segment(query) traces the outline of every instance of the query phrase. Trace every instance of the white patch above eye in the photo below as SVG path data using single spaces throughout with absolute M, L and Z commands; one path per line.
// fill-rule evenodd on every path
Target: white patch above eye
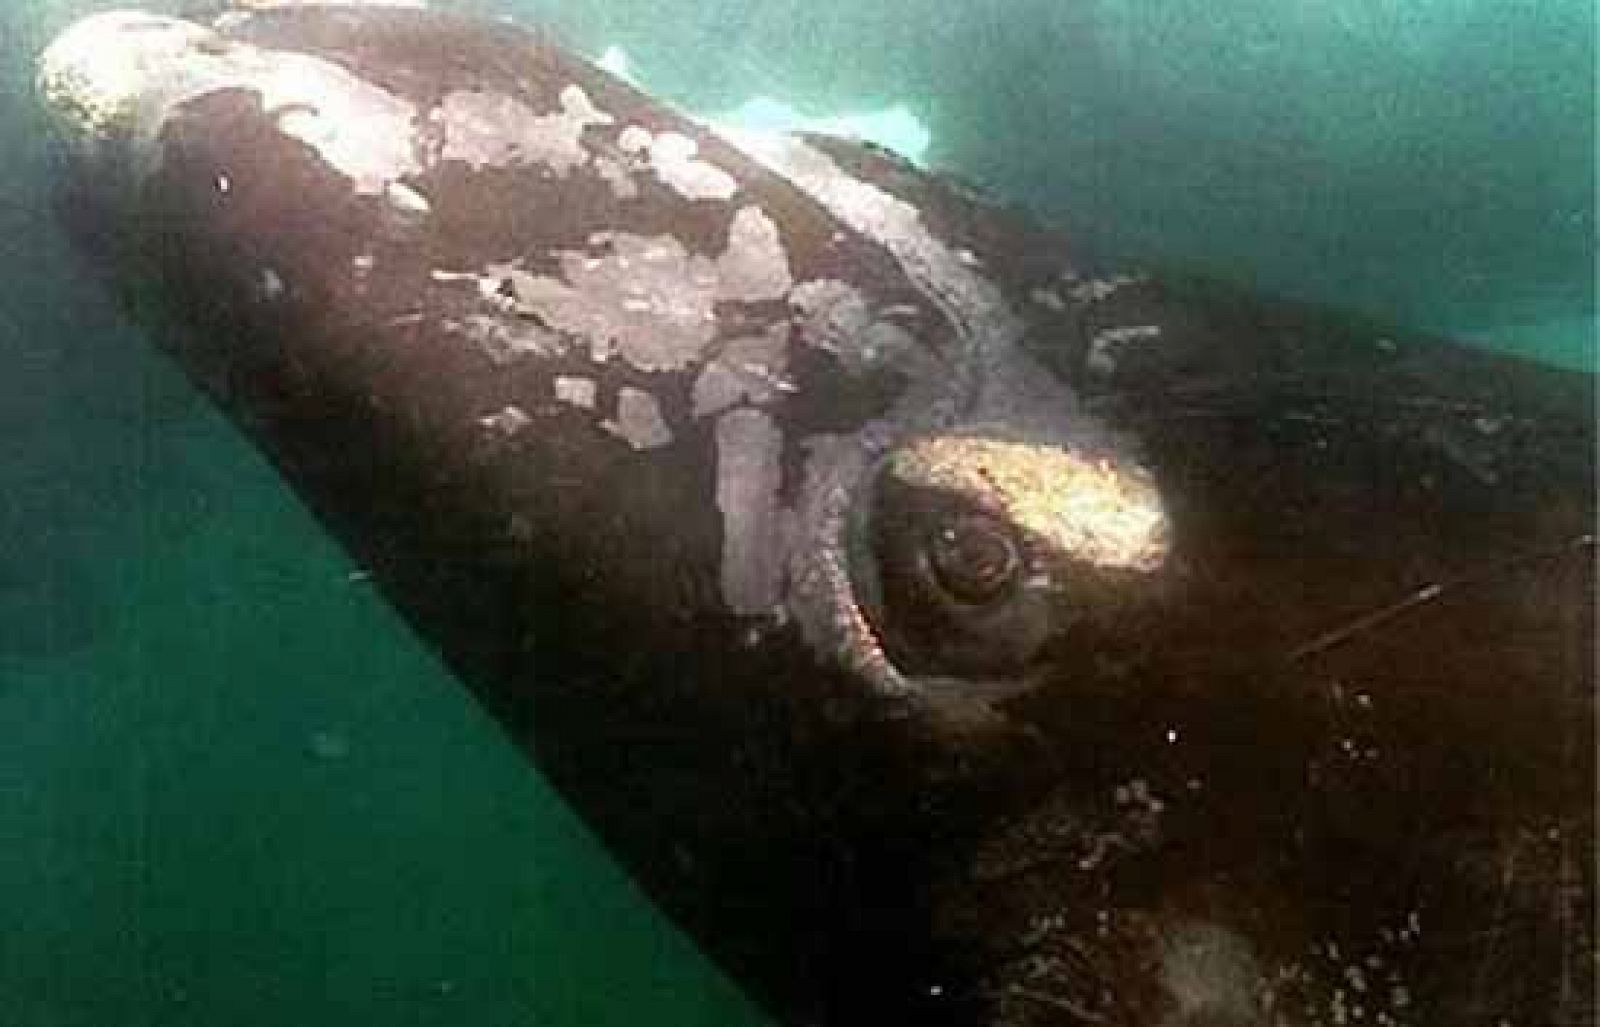
M 978 497 L 999 506 L 1014 523 L 1070 557 L 1098 567 L 1148 571 L 1163 563 L 1170 549 L 1170 526 L 1157 489 L 1146 472 L 1131 463 L 1089 458 L 1057 445 L 1025 443 L 979 436 L 952 435 L 918 438 L 895 452 L 890 463 L 891 473 L 907 484 Z

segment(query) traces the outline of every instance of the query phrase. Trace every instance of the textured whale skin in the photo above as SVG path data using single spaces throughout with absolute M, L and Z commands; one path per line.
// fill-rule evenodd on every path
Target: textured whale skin
M 522 28 L 418 11 L 308 7 L 226 16 L 215 26 L 121 13 L 72 28 L 41 59 L 40 91 L 63 127 L 63 214 L 85 250 L 159 327 L 157 339 L 241 426 L 664 908 L 782 1019 L 796 1023 L 1102 1024 L 1591 1023 L 1594 986 L 1593 380 L 1174 281 L 1099 268 L 1026 220 L 871 148 L 819 137 L 722 138 Z

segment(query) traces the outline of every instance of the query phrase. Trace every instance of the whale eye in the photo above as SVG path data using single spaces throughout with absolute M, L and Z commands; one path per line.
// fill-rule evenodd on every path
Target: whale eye
M 987 516 L 967 514 L 954 516 L 936 525 L 925 545 L 925 555 L 932 580 L 956 602 L 971 606 L 981 606 L 993 603 L 1008 593 L 1019 578 L 1022 565 L 1016 542 L 1004 525 Z
M 1048 661 L 1076 646 L 1095 647 L 1102 631 L 1121 630 L 1130 611 L 1160 600 L 1165 591 L 1169 525 L 1155 484 L 1138 465 L 1052 443 L 954 433 L 913 437 L 892 448 L 852 499 L 844 546 L 852 600 L 879 656 L 908 679 L 1007 687 L 1031 680 Z
M 854 566 L 859 595 L 891 661 L 905 673 L 939 676 L 969 676 L 986 680 L 1019 672 L 1052 630 L 1049 589 L 1042 584 L 1049 581 L 1033 543 L 1018 525 L 998 511 L 946 490 L 904 484 L 886 476 L 877 483 Z

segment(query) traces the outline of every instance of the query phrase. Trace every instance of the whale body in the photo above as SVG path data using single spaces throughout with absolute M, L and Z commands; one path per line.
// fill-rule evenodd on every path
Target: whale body
M 214 24 L 115 11 L 73 25 L 40 58 L 39 93 L 60 127 L 60 212 L 85 256 L 154 328 L 153 336 L 252 439 L 659 904 L 784 1023 L 1220 1025 L 1591 1023 L 1594 997 L 1594 380 L 1174 279 L 1108 268 L 1016 213 L 866 145 L 819 136 L 720 136 L 524 28 L 416 9 L 293 5 L 229 13 Z

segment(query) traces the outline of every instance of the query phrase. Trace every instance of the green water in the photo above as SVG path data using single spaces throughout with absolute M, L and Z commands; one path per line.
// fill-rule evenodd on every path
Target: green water
M 797 101 L 813 114 L 907 106 L 929 130 L 928 158 L 1040 212 L 1100 249 L 1201 267 L 1258 289 L 1338 306 L 1576 367 L 1595 365 L 1595 6 L 1592 0 L 991 0 L 952 4 L 922 0 L 789 2 L 620 0 L 584 4 L 538 0 L 536 8 L 592 52 L 618 44 L 634 55 L 641 80 L 699 110 L 721 111 L 759 93 Z
M 0 1025 L 385 1025 L 755 1024 L 761 1017 L 650 906 L 259 460 L 77 273 L 47 215 L 41 128 L 26 89 L 30 56 L 73 15 L 112 4 L 32 2 L 0 16 L 0 643 Z M 1594 306 L 1593 7 L 1584 3 L 1130 1 L 945 4 L 614 2 L 537 8 L 591 53 L 619 44 L 642 80 L 700 110 L 722 112 L 763 94 L 817 115 L 900 107 L 926 130 L 927 157 L 1027 201 L 1106 247 L 1182 261 L 1271 288 L 1520 349 L 1557 362 L 1592 366 Z

